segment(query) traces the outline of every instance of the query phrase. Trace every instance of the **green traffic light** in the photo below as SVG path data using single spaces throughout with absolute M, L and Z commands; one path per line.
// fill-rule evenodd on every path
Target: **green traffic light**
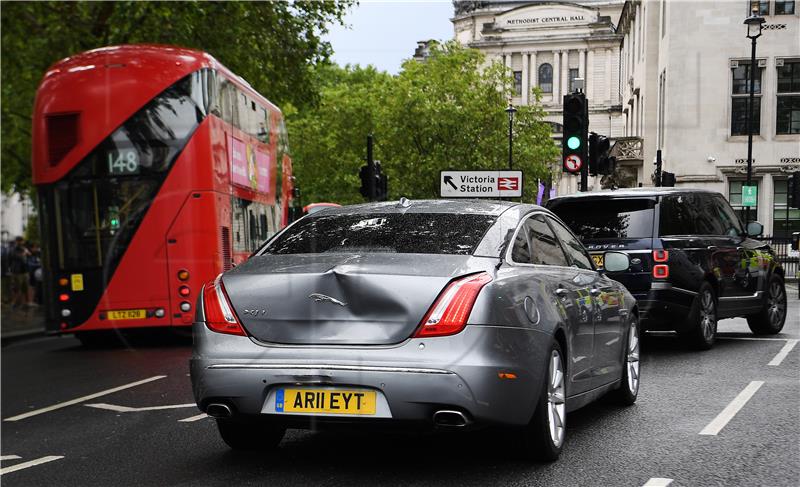
M 567 147 L 570 149 L 574 150 L 580 147 L 581 143 L 580 138 L 576 136 L 573 136 L 568 138 L 567 143 Z

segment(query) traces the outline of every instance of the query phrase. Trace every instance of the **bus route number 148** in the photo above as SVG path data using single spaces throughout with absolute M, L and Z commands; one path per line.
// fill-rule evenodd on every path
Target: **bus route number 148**
M 139 160 L 138 155 L 135 150 L 123 150 L 125 151 L 113 152 L 108 153 L 108 172 L 110 176 L 129 175 L 138 174 L 139 170 Z

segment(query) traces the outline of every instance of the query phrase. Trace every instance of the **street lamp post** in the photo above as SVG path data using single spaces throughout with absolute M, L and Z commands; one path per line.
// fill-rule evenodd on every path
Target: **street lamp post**
M 517 110 L 513 105 L 511 100 L 509 97 L 509 103 L 507 109 L 505 110 L 508 115 L 509 124 L 508 133 L 508 140 L 509 144 L 508 155 L 509 170 L 513 170 L 513 158 L 512 154 L 513 146 L 513 140 L 512 129 L 514 116 Z
M 755 78 L 758 69 L 756 59 L 756 48 L 757 38 L 761 36 L 762 25 L 765 21 L 764 17 L 759 17 L 757 8 L 754 8 L 751 15 L 744 22 L 747 26 L 747 37 L 751 39 L 751 60 L 749 68 L 749 94 L 747 124 L 746 122 L 748 138 L 747 173 L 746 184 L 749 188 L 752 184 L 752 154 L 753 136 L 752 125 L 754 114 L 754 100 Z M 745 206 L 745 225 L 750 221 L 750 206 Z

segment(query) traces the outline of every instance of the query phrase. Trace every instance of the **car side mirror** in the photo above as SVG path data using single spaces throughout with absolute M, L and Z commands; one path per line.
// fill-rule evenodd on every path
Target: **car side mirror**
M 752 221 L 747 224 L 746 228 L 746 232 L 748 236 L 756 237 L 761 235 L 763 232 L 763 225 L 756 221 Z
M 605 252 L 603 255 L 603 269 L 609 272 L 618 272 L 627 270 L 630 266 L 630 259 L 627 254 L 620 252 Z

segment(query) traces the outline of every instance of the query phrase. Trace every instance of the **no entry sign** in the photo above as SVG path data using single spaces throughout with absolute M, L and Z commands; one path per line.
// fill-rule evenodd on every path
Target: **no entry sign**
M 565 158 L 564 163 L 565 168 L 571 173 L 575 173 L 580 172 L 582 166 L 582 162 L 581 158 L 577 155 L 570 155 Z

